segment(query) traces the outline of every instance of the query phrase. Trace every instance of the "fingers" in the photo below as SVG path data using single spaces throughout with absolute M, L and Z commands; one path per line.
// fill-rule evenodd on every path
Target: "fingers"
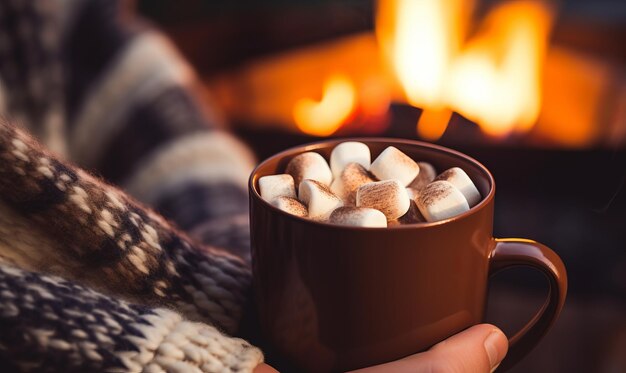
M 486 373 L 494 371 L 506 354 L 508 347 L 508 341 L 505 335 L 495 326 L 487 324 L 482 324 L 470 328 L 449 338 L 433 347 L 428 351 L 410 356 L 403 359 L 357 371 L 359 373 L 380 373 L 384 372 L 413 373 Z
M 429 359 L 434 361 L 439 370 L 435 369 L 435 371 L 448 372 L 490 372 L 497 367 L 507 353 L 508 347 L 508 341 L 505 335 L 496 327 L 488 324 L 483 324 L 472 327 L 436 345 L 430 350 L 424 354 Z
M 272 367 L 264 363 L 260 363 L 253 371 L 253 373 L 277 373 L 279 372 Z

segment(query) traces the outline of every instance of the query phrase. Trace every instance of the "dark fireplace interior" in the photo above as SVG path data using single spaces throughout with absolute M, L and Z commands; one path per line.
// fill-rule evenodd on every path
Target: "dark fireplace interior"
M 233 87 L 238 102 L 225 108 L 225 116 L 233 131 L 253 148 L 260 160 L 286 148 L 325 137 L 370 136 L 396 137 L 431 141 L 466 153 L 480 161 L 494 173 L 498 188 L 494 231 L 496 237 L 529 237 L 548 245 L 561 256 L 568 270 L 569 289 L 567 302 L 559 320 L 539 346 L 511 371 L 518 372 L 626 372 L 626 47 L 626 2 L 569 0 L 561 1 L 555 11 L 543 79 L 544 100 L 541 114 L 533 130 L 494 137 L 486 134 L 479 125 L 457 112 L 453 113 L 443 134 L 436 139 L 423 138 L 414 130 L 423 110 L 394 99 L 381 117 L 372 119 L 360 114 L 354 115 L 330 135 L 307 134 L 290 124 L 239 111 L 258 97 L 257 93 L 236 85 L 244 75 L 276 56 L 290 62 L 288 55 L 313 46 L 322 49 L 337 41 L 373 32 L 375 25 L 375 4 L 370 1 L 225 1 L 187 1 L 145 0 L 138 3 L 141 13 L 163 29 L 192 63 L 206 83 L 207 98 L 230 103 L 221 93 L 224 80 Z M 498 275 L 490 289 L 487 320 L 512 333 L 525 323 L 541 305 L 546 294 L 546 282 L 540 274 L 521 268 Z M 481 1 L 474 17 L 480 18 L 501 1 Z M 304 75 L 294 84 L 323 85 L 317 78 Z M 269 85 L 265 94 L 272 95 L 284 88 Z

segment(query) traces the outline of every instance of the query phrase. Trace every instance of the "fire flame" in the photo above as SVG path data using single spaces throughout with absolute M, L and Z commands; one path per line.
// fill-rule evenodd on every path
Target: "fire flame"
M 414 106 L 439 108 L 445 105 L 444 96 L 444 84 L 451 60 L 457 53 L 461 36 L 461 21 L 462 0 L 393 0 L 378 2 L 376 21 L 376 32 L 383 55 L 391 64 L 397 78 L 405 93 L 408 103 Z
M 445 128 L 439 120 L 428 120 L 434 118 L 446 118 L 446 109 L 456 111 L 479 124 L 486 133 L 496 136 L 502 136 L 515 131 L 523 132 L 531 129 L 539 114 L 541 98 L 540 81 L 551 23 L 551 12 L 547 6 L 537 1 L 513 1 L 502 3 L 490 12 L 473 37 L 464 46 L 461 41 L 466 37 L 471 7 L 460 0 L 386 0 L 378 2 L 376 23 L 377 35 L 383 54 L 393 67 L 396 76 L 405 93 L 408 104 L 425 109 L 418 127 L 421 135 L 433 140 L 442 135 Z M 430 110 L 440 114 L 429 115 Z
M 293 117 L 299 129 L 305 133 L 317 136 L 327 136 L 333 134 L 348 118 L 353 112 L 355 108 L 356 98 L 356 91 L 354 86 L 350 79 L 346 76 L 341 74 L 336 74 L 329 77 L 324 84 L 322 97 L 320 101 L 315 101 L 309 98 L 304 98 L 297 101 L 293 109 Z

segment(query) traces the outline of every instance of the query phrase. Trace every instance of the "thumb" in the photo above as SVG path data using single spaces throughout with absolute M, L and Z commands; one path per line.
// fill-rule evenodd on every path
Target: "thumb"
M 477 325 L 457 334 L 434 346 L 428 351 L 410 356 L 403 359 L 373 367 L 367 368 L 359 372 L 367 373 L 392 372 L 430 373 L 434 372 L 447 373 L 488 373 L 496 369 L 508 351 L 508 341 L 505 335 L 497 327 L 487 324 Z
M 470 328 L 436 345 L 427 352 L 422 354 L 424 358 L 432 361 L 434 365 L 440 368 L 431 371 L 454 372 L 462 373 L 469 372 L 492 372 L 500 363 L 507 353 L 508 347 L 508 341 L 504 333 L 494 326 L 486 324 L 482 324 Z

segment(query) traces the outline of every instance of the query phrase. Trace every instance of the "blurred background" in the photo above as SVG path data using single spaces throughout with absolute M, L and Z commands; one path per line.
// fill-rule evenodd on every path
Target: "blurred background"
M 362 136 L 385 136 L 417 139 L 449 146 L 475 157 L 494 173 L 498 186 L 495 233 L 496 237 L 529 237 L 547 244 L 562 257 L 568 269 L 570 286 L 567 302 L 559 321 L 538 347 L 513 371 L 518 372 L 626 372 L 626 2 L 569 0 L 560 2 L 427 0 L 365 1 L 190 1 L 142 0 L 137 4 L 140 13 L 163 29 L 198 71 L 209 93 L 206 98 L 217 105 L 234 131 L 253 148 L 260 160 L 287 147 L 327 137 Z M 541 305 L 546 294 L 546 283 L 540 274 L 518 268 L 498 276 L 491 287 L 487 317 L 510 334 L 521 327 Z

